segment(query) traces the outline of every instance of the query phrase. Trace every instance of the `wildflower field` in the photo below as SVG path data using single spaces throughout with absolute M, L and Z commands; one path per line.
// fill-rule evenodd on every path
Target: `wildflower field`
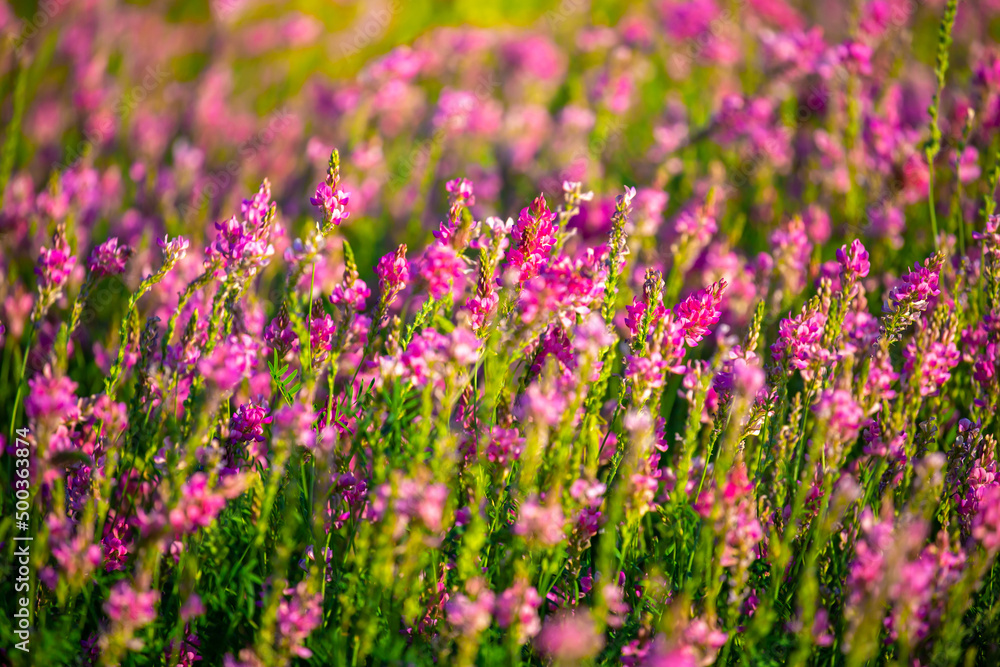
M 1000 376 L 1000 3 L 995 0 L 696 0 L 519 2 L 294 0 L 13 0 L 0 10 L 0 665 L 255 666 L 314 665 L 932 666 L 1000 664 Z

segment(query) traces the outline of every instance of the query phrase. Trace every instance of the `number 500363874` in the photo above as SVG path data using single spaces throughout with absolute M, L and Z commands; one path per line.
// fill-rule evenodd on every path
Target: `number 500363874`
M 15 475 L 14 484 L 16 501 L 15 506 L 16 511 L 15 518 L 16 527 L 20 530 L 25 531 L 29 530 L 30 512 L 30 444 L 27 439 L 29 435 L 29 429 L 23 428 L 16 431 L 17 436 L 15 454 Z

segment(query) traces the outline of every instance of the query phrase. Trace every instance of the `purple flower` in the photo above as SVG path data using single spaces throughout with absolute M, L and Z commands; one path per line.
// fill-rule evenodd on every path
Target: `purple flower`
M 906 316 L 910 317 L 926 309 L 930 298 L 940 294 L 938 286 L 940 262 L 936 259 L 932 262 L 929 258 L 922 267 L 918 262 L 914 266 L 914 270 L 906 274 L 895 287 L 890 290 L 889 298 L 883 309 L 889 313 L 901 312 Z
M 237 442 L 265 442 L 263 434 L 264 426 L 271 423 L 271 419 L 267 414 L 267 407 L 262 404 L 258 405 L 251 401 L 247 403 L 241 404 L 230 420 L 230 439 Z
M 391 305 L 410 279 L 409 267 L 406 257 L 407 246 L 401 243 L 395 252 L 387 254 L 381 258 L 374 272 L 379 276 L 379 284 L 382 295 L 383 309 L 387 309 Z
M 173 266 L 186 256 L 190 244 L 189 240 L 183 237 L 177 237 L 171 240 L 167 235 L 162 239 L 157 239 L 157 243 L 163 253 L 165 265 Z
M 447 294 L 454 291 L 461 291 L 465 281 L 466 264 L 453 247 L 439 242 L 434 242 L 426 249 L 422 257 L 410 271 L 418 274 L 427 284 L 428 292 L 433 299 L 441 299 Z
M 715 325 L 719 320 L 721 313 L 719 309 L 721 298 L 727 287 L 727 280 L 720 280 L 704 290 L 689 297 L 675 306 L 674 312 L 684 331 L 685 342 L 689 348 L 699 344 L 710 331 L 710 327 Z
M 324 181 L 317 186 L 315 196 L 310 198 L 310 203 L 320 209 L 323 213 L 326 224 L 338 225 L 349 217 L 350 213 L 346 211 L 346 207 L 349 202 L 349 193 L 339 189 L 334 191 L 328 183 Z
M 25 411 L 28 418 L 37 422 L 52 418 L 60 419 L 69 422 L 79 417 L 78 398 L 74 395 L 78 385 L 67 376 L 53 375 L 52 367 L 46 366 L 42 375 L 38 375 L 28 381 L 29 391 L 25 401 Z
M 307 581 L 301 581 L 295 589 L 286 589 L 284 593 L 286 597 L 282 599 L 276 612 L 276 623 L 279 636 L 279 644 L 288 654 L 307 659 L 312 656 L 312 651 L 303 646 L 314 629 L 318 627 L 322 620 L 322 596 L 317 593 L 309 593 Z
M 535 644 L 542 653 L 554 659 L 559 663 L 578 664 L 595 657 L 604 645 L 604 638 L 597 630 L 596 626 L 588 611 L 579 610 L 574 613 L 566 612 L 547 619 L 536 640 Z
M 518 643 L 523 645 L 531 638 L 537 635 L 541 628 L 541 625 L 537 611 L 542 601 L 541 597 L 535 588 L 522 579 L 518 579 L 511 587 L 503 592 L 496 600 L 495 614 L 498 625 L 502 628 L 516 627 Z
M 472 182 L 463 178 L 457 178 L 450 181 L 446 185 L 446 191 L 457 198 L 463 200 L 469 206 L 475 205 L 475 201 Z
M 132 253 L 131 248 L 125 245 L 118 245 L 117 237 L 112 237 L 94 249 L 88 261 L 88 269 L 97 277 L 121 274 L 125 269 L 125 265 Z
M 112 587 L 104 607 L 105 611 L 115 628 L 121 631 L 126 631 L 129 635 L 134 631 L 154 621 L 157 616 L 156 606 L 159 601 L 160 595 L 159 591 L 151 590 L 137 590 L 132 588 L 128 581 L 120 581 Z
M 830 435 L 834 437 L 840 442 L 851 442 L 856 438 L 861 427 L 864 416 L 862 409 L 856 402 L 849 391 L 838 389 L 825 390 L 814 409 L 822 418 L 827 420 Z
M 265 341 L 277 354 L 280 359 L 284 359 L 290 352 L 298 349 L 298 337 L 292 329 L 289 316 L 285 309 L 281 309 L 264 330 L 263 335 Z
M 102 540 L 105 568 L 106 572 L 120 571 L 125 569 L 130 546 L 128 537 L 129 525 L 123 517 L 105 523 L 104 536 Z
M 904 349 L 903 353 L 904 361 L 904 374 L 908 377 L 913 377 L 915 372 L 919 374 L 919 391 L 921 396 L 936 396 L 951 376 L 950 371 L 960 362 L 960 355 L 952 337 L 948 335 L 944 341 L 936 340 L 930 341 L 930 345 L 924 349 L 918 349 L 916 342 L 910 341 Z M 921 364 L 921 368 L 915 368 L 918 358 Z
M 249 379 L 251 372 L 256 368 L 259 345 L 249 334 L 233 334 L 214 349 L 211 356 L 202 358 L 199 362 L 199 371 L 210 381 L 215 383 L 223 393 L 232 390 L 245 378 Z
M 513 529 L 514 534 L 522 536 L 530 540 L 536 540 L 544 545 L 551 546 L 556 545 L 565 538 L 565 520 L 561 504 L 555 503 L 541 504 L 536 496 L 524 501 L 519 508 L 518 518 Z
M 335 286 L 329 298 L 330 302 L 336 306 L 346 306 L 358 312 L 364 311 L 366 299 L 370 296 L 370 290 L 365 282 L 359 278 L 355 276 L 352 282 L 348 284 L 345 277 L 345 283 Z
M 334 338 L 336 331 L 336 326 L 332 318 L 328 314 L 324 313 L 323 315 L 313 317 L 310 323 L 310 337 L 312 353 L 317 363 L 322 363 L 328 358 L 333 346 Z
M 856 239 L 851 242 L 850 247 L 846 246 L 841 247 L 837 252 L 837 259 L 841 266 L 841 270 L 844 281 L 847 282 L 867 277 L 870 270 L 869 254 L 860 241 Z
M 35 272 L 39 279 L 39 292 L 57 290 L 65 285 L 76 262 L 76 258 L 72 254 L 71 250 L 63 234 L 57 233 L 53 236 L 52 248 L 41 247 L 38 263 L 35 268 Z
M 468 636 L 477 634 L 488 628 L 491 625 L 495 596 L 491 590 L 479 590 L 478 596 L 473 600 L 461 593 L 454 596 L 446 603 L 445 607 L 449 623 L 462 634 Z
M 557 215 L 550 211 L 543 195 L 539 195 L 532 203 L 530 207 L 523 207 L 512 234 L 518 246 L 508 255 L 508 266 L 517 273 L 518 282 L 522 283 L 537 275 L 541 269 L 548 261 L 550 253 L 555 244 L 555 238 Z
M 520 456 L 525 439 L 519 435 L 517 429 L 510 429 L 494 426 L 491 431 L 491 439 L 486 451 L 486 456 L 489 461 L 502 467 L 511 462 L 517 460 Z
M 270 184 L 265 180 L 256 194 L 249 200 L 244 200 L 241 206 L 241 213 L 244 219 L 240 220 L 235 216 L 214 225 L 217 230 L 216 240 L 206 249 L 206 267 L 217 263 L 228 272 L 237 271 L 245 271 L 251 276 L 256 274 L 257 270 L 268 264 L 275 248 L 269 241 L 271 226 Z
M 786 353 L 790 367 L 799 369 L 806 380 L 811 379 L 816 368 L 833 358 L 834 354 L 822 346 L 823 333 L 826 322 L 826 315 L 820 311 L 804 311 L 796 316 L 783 319 L 779 325 L 779 339 L 771 346 L 772 360 L 778 363 Z
M 165 659 L 169 660 L 171 656 L 176 655 L 178 661 L 176 667 L 194 667 L 195 663 L 201 661 L 202 657 L 199 652 L 200 642 L 197 636 L 188 632 L 187 626 L 185 626 L 185 632 L 186 636 L 180 641 L 179 646 L 172 639 L 164 651 Z

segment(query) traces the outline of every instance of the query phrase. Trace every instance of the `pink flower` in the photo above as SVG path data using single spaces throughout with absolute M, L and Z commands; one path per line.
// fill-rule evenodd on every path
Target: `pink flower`
M 274 247 L 269 241 L 271 229 L 270 218 L 270 185 L 266 179 L 256 194 L 249 200 L 243 200 L 241 207 L 242 221 L 234 216 L 225 221 L 216 223 L 217 235 L 216 239 L 206 250 L 206 267 L 218 263 L 226 272 L 245 271 L 252 276 L 261 268 L 267 265 L 274 253 Z
M 350 213 L 345 210 L 350 198 L 349 193 L 339 189 L 334 191 L 326 181 L 318 183 L 315 195 L 310 198 L 310 203 L 320 209 L 323 213 L 325 223 L 338 226 L 349 217 Z
M 76 262 L 68 243 L 62 234 L 57 233 L 53 237 L 51 248 L 41 247 L 38 263 L 35 268 L 35 272 L 38 277 L 39 291 L 57 290 L 65 285 Z
M 474 296 L 469 298 L 466 303 L 466 308 L 470 311 L 472 329 L 477 332 L 483 328 L 496 309 L 499 303 L 499 295 L 495 292 L 491 292 L 484 297 Z
M 994 484 L 983 487 L 982 496 L 978 503 L 978 511 L 975 515 L 972 525 L 972 535 L 989 554 L 996 554 L 1000 549 L 1000 484 Z
M 323 363 L 328 357 L 333 347 L 334 337 L 336 333 L 336 326 L 330 315 L 323 313 L 322 315 L 314 316 L 310 322 L 310 334 L 311 350 L 316 363 Z
M 267 407 L 263 404 L 258 405 L 251 401 L 247 403 L 241 404 L 230 420 L 230 439 L 237 442 L 264 442 L 264 426 L 271 423 L 272 419 L 267 416 Z
M 808 380 L 812 377 L 815 368 L 829 361 L 835 355 L 821 345 L 827 315 L 820 311 L 804 311 L 796 316 L 783 319 L 779 325 L 779 339 L 771 346 L 772 360 L 779 363 L 786 354 L 790 366 L 803 372 L 803 377 Z
M 280 359 L 284 359 L 289 352 L 298 350 L 299 343 L 298 337 L 291 327 L 290 319 L 286 310 L 281 309 L 264 330 L 263 335 L 264 340 L 277 354 Z
M 778 273 L 782 278 L 787 289 L 793 294 L 798 294 L 805 285 L 806 274 L 812 249 L 812 245 L 806 232 L 804 223 L 801 218 L 796 217 L 775 231 L 771 236 L 771 240 L 775 262 Z
M 676 369 L 676 359 L 664 359 L 659 351 L 650 352 L 647 356 L 627 355 L 625 359 L 626 365 L 626 371 L 625 375 L 633 388 L 633 400 L 640 404 L 645 403 L 651 396 L 653 391 L 660 389 L 664 386 L 670 372 Z
M 243 484 L 240 478 L 227 476 L 221 487 L 213 491 L 208 488 L 208 478 L 205 473 L 197 472 L 182 485 L 177 505 L 169 513 L 168 517 L 170 526 L 178 537 L 185 533 L 192 533 L 201 528 L 207 528 L 226 505 L 226 501 L 242 492 Z
M 716 220 L 709 209 L 703 205 L 692 208 L 686 208 L 679 213 L 673 224 L 676 236 L 694 243 L 696 247 L 702 247 L 709 242 L 718 230 Z
M 248 378 L 257 365 L 257 357 L 259 349 L 258 343 L 248 334 L 234 334 L 216 347 L 211 356 L 201 359 L 198 367 L 200 372 L 210 381 L 216 384 L 221 392 L 232 391 L 244 378 Z
M 471 181 L 463 178 L 457 178 L 450 181 L 446 184 L 446 191 L 459 199 L 463 200 L 467 205 L 471 206 L 475 204 L 475 200 L 473 192 L 473 185 Z
M 978 180 L 981 174 L 981 169 L 979 165 L 979 153 L 977 148 L 973 146 L 967 146 L 960 156 L 956 154 L 952 156 L 952 162 L 957 168 L 959 178 L 962 183 L 968 183 Z
M 466 265 L 463 259 L 458 255 L 452 246 L 441 243 L 433 243 L 425 251 L 421 259 L 416 262 L 416 266 L 411 268 L 411 272 L 416 273 L 427 283 L 429 293 L 432 298 L 439 299 L 454 291 L 461 291 L 464 285 Z
M 276 624 L 279 637 L 279 645 L 291 655 L 307 659 L 312 656 L 312 651 L 303 646 L 314 629 L 318 627 L 322 620 L 322 598 L 319 593 L 309 594 L 307 581 L 301 581 L 295 589 L 286 589 L 276 612 Z
M 550 211 L 543 195 L 539 195 L 530 206 L 522 209 L 512 234 L 517 244 L 515 249 L 508 255 L 508 266 L 516 272 L 520 284 L 538 275 L 543 266 L 547 264 L 551 251 L 555 244 L 555 238 L 557 215 Z
M 25 412 L 28 418 L 37 422 L 52 418 L 56 418 L 69 422 L 77 418 L 79 414 L 78 400 L 75 394 L 78 385 L 66 376 L 54 375 L 51 367 L 46 366 L 42 375 L 36 376 L 28 381 L 29 391 L 25 399 Z
M 495 615 L 498 625 L 502 628 L 516 626 L 518 643 L 523 645 L 529 639 L 537 635 L 541 627 L 537 610 L 541 604 L 542 600 L 536 589 L 523 580 L 518 578 L 511 587 L 503 592 L 496 601 Z
M 394 253 L 389 253 L 382 257 L 374 271 L 379 277 L 379 284 L 382 295 L 382 300 L 387 308 L 391 305 L 410 279 L 409 266 L 406 260 L 406 244 L 401 244 Z
M 467 367 L 472 366 L 479 360 L 482 343 L 476 335 L 471 331 L 463 327 L 457 327 L 451 332 L 448 350 L 449 356 L 452 361 L 459 366 Z
M 844 281 L 851 280 L 868 277 L 870 268 L 869 255 L 860 241 L 856 239 L 851 242 L 850 247 L 844 246 L 837 251 L 837 259 L 841 266 L 842 273 Z
M 491 590 L 482 590 L 475 600 L 471 600 L 465 595 L 460 593 L 451 598 L 445 605 L 448 622 L 464 635 L 476 635 L 489 627 L 492 621 L 492 614 L 495 597 Z
M 279 437 L 299 444 L 307 449 L 311 449 L 316 445 L 317 435 L 314 425 L 316 421 L 316 415 L 310 407 L 297 401 L 289 405 L 283 405 L 275 411 L 272 420 L 275 437 Z M 335 412 L 337 403 L 335 400 Z
M 486 451 L 486 457 L 491 462 L 503 466 L 518 459 L 521 453 L 524 441 L 516 429 L 510 429 L 494 426 L 491 431 L 491 439 Z
M 329 298 L 330 302 L 336 306 L 346 306 L 358 312 L 364 311 L 366 299 L 370 296 L 370 291 L 366 283 L 362 280 L 355 276 L 349 285 L 346 283 L 335 286 Z
M 164 263 L 171 266 L 175 264 L 185 257 L 190 244 L 187 238 L 180 237 L 170 240 L 167 235 L 162 239 L 157 239 L 157 243 L 161 250 L 164 256 Z
M 88 261 L 88 269 L 97 276 L 104 276 L 121 274 L 125 270 L 125 265 L 132 253 L 132 249 L 125 245 L 118 245 L 117 237 L 112 237 L 94 249 Z
M 604 638 L 598 633 L 594 621 L 586 611 L 582 610 L 575 613 L 569 612 L 560 614 L 547 620 L 537 638 L 535 644 L 542 653 L 560 662 L 568 664 L 580 663 L 596 656 L 604 644 Z
M 136 590 L 131 587 L 128 581 L 120 581 L 112 587 L 104 607 L 105 612 L 115 628 L 131 632 L 153 622 L 157 616 L 156 606 L 159 601 L 160 595 L 159 591 L 141 590 Z
M 960 360 L 960 355 L 952 337 L 948 336 L 945 341 L 935 340 L 930 342 L 929 348 L 919 350 L 915 341 L 910 341 L 904 349 L 903 353 L 904 361 L 904 374 L 908 377 L 912 377 L 916 371 L 919 375 L 919 391 L 921 396 L 936 396 L 944 385 L 951 378 L 951 370 L 957 366 Z M 915 368 L 918 358 L 921 363 L 921 368 Z
M 829 433 L 840 442 L 851 442 L 857 438 L 864 416 L 862 409 L 856 402 L 849 391 L 837 389 L 831 389 L 823 392 L 814 410 L 824 419 L 828 420 Z
M 926 260 L 922 267 L 918 262 L 914 266 L 914 270 L 906 274 L 895 287 L 890 290 L 889 297 L 884 309 L 888 313 L 902 312 L 911 315 L 926 309 L 930 299 L 940 294 L 938 284 L 940 265 L 935 261 L 932 265 L 931 260 Z
M 443 484 L 426 484 L 413 479 L 403 479 L 398 485 L 395 509 L 398 516 L 396 534 L 400 535 L 408 522 L 413 521 L 418 522 L 432 533 L 441 532 L 444 507 L 448 497 L 449 491 L 447 486 Z
M 565 538 L 564 527 L 565 521 L 561 505 L 557 503 L 541 504 L 535 496 L 524 501 L 519 508 L 519 516 L 513 530 L 514 534 L 530 539 L 537 540 L 544 545 L 551 546 L 556 545 Z
M 180 611 L 180 618 L 186 622 L 193 618 L 203 615 L 205 612 L 205 608 L 199 595 L 193 592 L 182 605 Z
M 540 317 L 550 318 L 555 316 L 564 327 L 571 327 L 576 321 L 578 316 L 589 314 L 592 306 L 604 296 L 606 268 L 602 253 L 590 251 L 575 261 L 563 256 L 543 267 L 535 277 L 522 282 L 522 291 L 519 303 L 522 321 L 529 325 Z
M 128 533 L 130 527 L 124 518 L 117 518 L 116 520 L 106 522 L 102 542 L 104 554 L 105 570 L 108 572 L 124 570 L 129 552 L 129 542 Z
M 693 347 L 699 344 L 705 336 L 710 333 L 710 327 L 715 325 L 719 320 L 721 313 L 719 309 L 721 298 L 726 289 L 728 283 L 724 280 L 720 280 L 708 288 L 689 297 L 675 306 L 674 311 L 678 321 L 683 326 L 686 346 Z

